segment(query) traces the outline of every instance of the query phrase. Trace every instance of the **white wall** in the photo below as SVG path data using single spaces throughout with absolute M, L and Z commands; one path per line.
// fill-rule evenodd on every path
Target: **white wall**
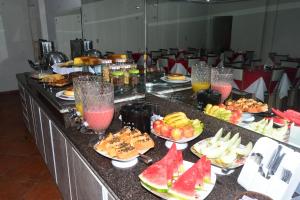
M 251 1 L 240 2 L 221 4 L 217 4 L 210 7 L 209 14 L 211 16 L 233 16 L 231 48 L 235 50 L 252 50 L 256 51 L 256 56 L 265 60 L 267 57 L 269 52 L 276 52 L 282 54 L 290 54 L 291 56 L 300 57 L 300 47 L 297 45 L 300 41 L 300 26 L 298 26 L 298 21 L 300 18 L 300 2 L 296 0 L 255 0 Z
M 127 50 L 138 51 L 144 50 L 144 5 L 143 0 L 135 0 L 137 1 L 129 0 L 102 0 L 104 1 L 99 1 L 82 5 L 84 37 L 94 42 L 94 48 L 104 52 L 107 51 L 112 51 L 117 53 L 121 53 Z M 138 4 L 139 9 L 135 8 Z
M 23 0 L 0 0 L 0 92 L 13 90 L 17 89 L 17 82 L 15 77 L 17 73 L 21 73 L 27 71 L 31 71 L 27 62 L 27 58 L 33 58 L 32 39 L 30 29 L 27 1 Z
M 276 52 L 280 54 L 288 54 L 291 56 L 296 57 L 300 57 L 300 28 L 299 24 L 300 14 L 300 2 L 298 2 L 293 5 L 293 8 L 285 10 L 282 10 L 278 12 L 277 19 L 274 30 L 274 38 L 272 47 L 271 51 Z
M 207 19 L 207 6 L 202 4 L 189 2 L 167 1 L 159 1 L 157 6 L 155 3 L 151 3 L 147 4 L 148 42 L 147 40 L 149 50 L 156 50 L 162 48 L 167 48 L 174 47 L 181 48 L 194 47 L 199 48 L 205 46 L 207 37 L 206 35 Z
M 229 3 L 211 5 L 209 9 L 209 14 L 211 17 L 216 16 L 233 16 L 232 26 L 231 45 L 232 50 L 251 50 L 255 51 L 258 57 L 260 56 L 261 52 L 261 47 L 264 29 L 264 25 L 266 5 L 266 0 L 256 0 L 254 1 L 249 1 Z
M 81 6 L 81 0 L 44 0 L 45 4 L 46 12 L 47 26 L 48 34 L 48 38 L 42 38 L 44 39 L 48 39 L 55 42 L 55 46 L 57 46 L 57 41 L 55 27 L 55 19 L 56 17 L 64 15 L 69 12 L 74 10 L 78 10 Z
M 56 42 L 57 40 L 56 46 L 58 51 L 65 53 L 69 58 L 71 58 L 70 45 L 70 40 L 72 40 L 76 38 L 80 38 L 82 37 L 81 28 L 81 16 L 80 12 L 77 14 L 73 14 L 62 16 L 57 17 L 55 18 L 55 22 Z

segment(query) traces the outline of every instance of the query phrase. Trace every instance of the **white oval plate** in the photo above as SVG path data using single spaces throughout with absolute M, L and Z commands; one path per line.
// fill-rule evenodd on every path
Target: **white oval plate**
M 186 83 L 191 81 L 191 78 L 189 77 L 185 77 L 185 80 L 170 80 L 165 76 L 160 78 L 163 82 L 164 81 L 170 83 Z
M 211 176 L 211 183 L 204 183 L 204 189 L 199 191 L 197 191 L 197 196 L 199 196 L 200 197 L 196 199 L 204 199 L 210 194 L 214 187 L 216 182 L 216 175 L 213 171 L 213 167 L 212 165 Z M 163 198 L 161 199 L 166 199 L 171 200 L 175 199 L 173 196 L 168 193 L 163 193 L 155 191 L 148 187 L 144 184 L 141 181 L 141 185 L 146 189 L 157 196 Z M 185 171 L 189 169 L 194 163 L 187 161 L 184 160 L 183 163 Z
M 246 158 L 249 156 L 242 156 L 240 157 L 230 164 L 226 165 L 219 162 L 218 163 L 218 158 L 216 159 L 211 159 L 207 158 L 211 161 L 212 165 L 219 167 L 219 168 L 234 169 L 241 166 L 245 164 Z M 200 145 L 203 143 L 206 143 L 213 138 L 211 137 L 202 140 L 196 143 L 190 148 L 191 152 L 200 158 L 203 156 L 198 150 Z M 239 148 L 244 148 L 245 146 L 246 145 L 240 144 Z
M 62 99 L 63 100 L 74 101 L 75 100 L 74 96 L 69 96 L 71 97 L 64 95 L 64 90 L 62 91 L 57 92 L 55 96 L 58 98 Z

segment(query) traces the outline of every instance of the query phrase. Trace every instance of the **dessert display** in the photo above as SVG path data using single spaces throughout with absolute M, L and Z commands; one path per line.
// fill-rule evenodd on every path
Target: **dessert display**
M 256 113 L 264 112 L 268 111 L 268 105 L 261 102 L 259 102 L 253 99 L 239 98 L 241 99 L 235 100 L 231 100 L 226 102 L 225 104 L 227 109 L 232 110 L 239 110 L 243 112 Z
M 90 65 L 97 65 L 101 63 L 101 59 L 94 57 L 85 56 L 81 57 L 75 57 L 73 63 L 73 65 L 77 66 Z
M 175 112 L 165 116 L 164 118 L 158 119 L 152 122 L 152 132 L 157 135 L 168 140 L 170 140 L 176 142 L 186 142 L 198 136 L 202 133 L 204 125 L 201 121 L 197 119 L 193 119 L 193 120 L 188 118 L 185 113 L 181 112 Z
M 142 186 L 154 194 L 164 199 L 180 199 L 184 200 L 203 199 L 211 192 L 214 186 L 216 179 L 216 175 L 211 172 L 211 164 L 209 160 L 204 156 L 195 163 L 188 162 L 183 160 L 182 152 L 176 149 L 176 145 L 174 143 L 167 154 L 160 160 L 156 162 L 143 171 L 139 176 Z
M 230 110 L 222 104 L 218 106 L 218 105 L 207 104 L 204 110 L 205 115 L 206 114 L 217 118 L 234 124 L 238 124 L 241 118 L 242 114 L 243 113 L 239 110 Z
M 223 128 L 221 128 L 215 135 L 214 137 L 208 138 L 200 141 L 192 146 L 191 151 L 196 155 L 200 157 L 204 155 L 211 160 L 212 164 L 213 164 L 222 168 L 235 168 L 240 166 L 244 164 L 246 158 L 251 151 L 254 145 L 250 142 L 245 146 L 241 144 L 241 138 L 238 132 L 232 136 L 231 132 L 229 132 L 223 137 Z
M 186 78 L 184 75 L 180 74 L 179 74 L 173 73 L 175 74 L 171 74 L 167 75 L 167 79 L 170 80 L 185 80 Z
M 115 158 L 121 160 L 127 160 L 135 158 L 141 153 L 144 153 L 150 149 L 154 147 L 154 143 L 150 136 L 146 133 L 142 134 L 139 130 L 135 129 L 131 130 L 128 128 L 123 128 L 118 132 L 114 134 L 111 133 L 95 145 L 94 148 L 97 152 L 110 158 Z

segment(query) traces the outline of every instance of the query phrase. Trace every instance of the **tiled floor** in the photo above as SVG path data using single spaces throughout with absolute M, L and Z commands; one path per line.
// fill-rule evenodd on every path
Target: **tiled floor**
M 53 200 L 62 199 L 59 191 L 39 153 L 32 138 L 27 131 L 23 122 L 20 103 L 18 94 L 0 94 L 0 171 L 0 200 Z

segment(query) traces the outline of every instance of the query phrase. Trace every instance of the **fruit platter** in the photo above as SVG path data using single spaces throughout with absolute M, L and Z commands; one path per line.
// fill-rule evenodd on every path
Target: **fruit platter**
M 150 149 L 154 147 L 154 142 L 151 138 L 147 133 L 142 133 L 136 129 L 131 130 L 128 128 L 123 128 L 118 132 L 114 134 L 110 133 L 103 139 L 95 144 L 94 147 L 95 151 L 100 154 L 113 160 L 112 164 L 117 167 L 124 168 L 132 166 L 137 163 L 137 158 L 140 154 L 144 154 L 146 152 Z
M 241 144 L 241 138 L 238 133 L 234 134 L 231 138 L 231 132 L 228 132 L 223 138 L 223 127 L 214 135 L 216 136 L 202 140 L 195 144 L 191 147 L 191 151 L 196 155 L 200 157 L 205 156 L 210 160 L 213 165 L 223 168 L 228 169 L 233 169 L 238 167 L 244 164 L 247 157 L 251 151 L 253 147 L 252 142 L 249 142 L 246 146 Z
M 205 115 L 206 114 L 217 118 L 234 124 L 238 124 L 239 123 L 241 119 L 242 113 L 240 110 L 231 110 L 227 109 L 225 105 L 223 104 L 217 105 L 207 104 L 204 110 Z
M 195 163 L 188 162 L 183 160 L 182 153 L 181 151 L 176 149 L 176 145 L 174 143 L 166 155 L 160 160 L 156 162 L 143 171 L 139 176 L 142 186 L 149 191 L 154 194 L 164 199 L 180 199 L 182 200 L 205 199 L 213 189 L 216 181 L 216 175 L 211 172 L 211 164 L 209 160 L 204 156 Z
M 241 99 L 235 100 L 230 100 L 225 103 L 226 109 L 231 110 L 239 110 L 243 112 L 253 113 L 257 113 L 266 112 L 268 111 L 268 104 L 265 104 L 261 102 L 257 101 L 253 99 L 239 98 Z
M 175 112 L 169 114 L 164 117 L 156 116 L 152 116 L 154 117 L 151 123 L 151 132 L 157 136 L 167 140 L 166 145 L 169 149 L 170 148 L 173 142 L 177 143 L 178 148 L 183 149 L 187 147 L 186 143 L 194 139 L 200 135 L 203 131 L 204 126 L 202 122 L 198 119 L 189 119 L 184 112 Z
M 244 128 L 247 128 L 253 131 L 261 134 L 275 139 L 283 142 L 287 142 L 289 138 L 288 131 L 288 127 L 289 129 L 288 123 L 284 122 L 285 121 L 280 121 L 278 119 L 274 118 L 270 118 L 270 119 L 265 118 L 257 122 L 253 122 L 249 124 Z M 274 124 L 274 119 L 277 123 L 275 124 L 279 124 L 279 122 L 281 127 L 274 127 L 274 125 L 277 126 L 279 126 Z

